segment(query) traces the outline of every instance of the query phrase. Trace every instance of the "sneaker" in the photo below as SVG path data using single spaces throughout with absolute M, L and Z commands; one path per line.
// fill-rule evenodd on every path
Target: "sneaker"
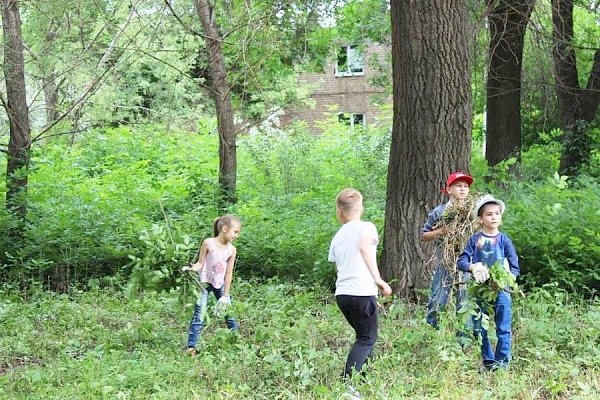
M 362 397 L 358 391 L 352 386 L 351 385 L 347 385 L 347 389 L 346 393 L 343 394 L 343 398 L 353 400 L 362 400 Z
M 192 347 L 188 348 L 185 351 L 186 354 L 191 356 L 195 356 L 197 353 L 196 349 Z
M 492 367 L 484 365 L 482 365 L 479 370 L 480 375 L 481 374 L 484 374 L 492 371 Z
M 500 369 L 504 369 L 504 368 L 495 363 L 487 364 L 484 363 L 480 368 L 479 373 L 482 374 L 490 372 L 494 372 Z

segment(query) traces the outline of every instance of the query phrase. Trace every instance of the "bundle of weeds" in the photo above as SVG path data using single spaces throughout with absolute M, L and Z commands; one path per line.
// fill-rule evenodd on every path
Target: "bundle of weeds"
M 189 284 L 191 290 L 197 299 L 202 291 L 206 290 L 206 284 L 200 280 L 198 272 L 197 272 L 190 269 L 183 271 L 186 280 Z
M 477 224 L 473 219 L 471 214 L 475 204 L 476 199 L 476 195 L 471 195 L 466 198 L 456 202 L 446 208 L 442 215 L 442 217 L 434 229 L 442 228 L 445 232 L 441 237 L 440 245 L 441 257 L 441 264 L 451 273 L 456 276 L 457 268 L 456 266 L 458 257 L 462 252 L 470 236 L 473 235 L 478 228 Z M 454 282 L 458 282 L 455 277 Z
M 199 298 L 201 293 L 207 290 L 206 287 L 207 284 L 201 281 L 198 272 L 189 269 L 183 271 L 183 273 L 195 298 Z M 230 307 L 227 305 L 221 303 L 217 303 L 213 309 L 213 315 L 217 317 L 221 317 L 225 315 Z M 210 324 L 210 317 L 206 309 L 202 312 L 202 317 L 206 326 Z
M 489 327 L 489 320 L 494 317 L 494 311 L 493 306 L 500 291 L 506 290 L 511 293 L 519 291 L 515 276 L 500 262 L 496 262 L 493 266 L 489 268 L 490 276 L 488 280 L 482 283 L 478 283 L 474 280 L 469 282 L 467 290 L 468 296 L 461 303 L 458 313 L 466 324 L 469 318 L 473 317 L 477 320 L 481 320 L 481 326 L 488 331 Z

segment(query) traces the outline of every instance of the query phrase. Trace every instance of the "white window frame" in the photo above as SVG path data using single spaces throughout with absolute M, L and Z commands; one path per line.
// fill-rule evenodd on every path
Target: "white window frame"
M 357 76 L 365 75 L 365 69 L 364 56 L 358 49 L 358 45 L 346 45 L 338 48 L 338 53 L 336 54 L 336 58 L 335 77 Z M 345 53 L 346 65 L 340 65 L 340 55 Z M 344 68 L 346 69 L 339 69 Z
M 365 113 L 346 113 L 340 112 L 336 115 L 338 115 L 338 122 L 343 123 L 341 122 L 348 121 L 349 123 L 349 127 L 353 128 L 356 126 L 361 126 L 365 127 L 366 126 L 366 122 Z M 358 122 L 356 122 L 356 117 L 361 115 L 362 123 Z

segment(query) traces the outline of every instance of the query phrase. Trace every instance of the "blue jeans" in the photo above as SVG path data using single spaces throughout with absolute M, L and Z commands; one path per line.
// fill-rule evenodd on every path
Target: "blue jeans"
M 438 312 L 444 309 L 447 304 L 449 295 L 453 285 L 453 276 L 448 270 L 440 265 L 438 265 L 433 276 L 431 286 L 431 292 L 427 307 L 427 313 L 426 322 L 433 327 L 437 329 L 438 327 Z M 458 285 L 456 304 L 458 310 L 458 306 L 466 296 L 466 285 Z M 465 283 L 470 279 L 471 275 L 463 272 L 458 272 L 460 281 Z
M 507 368 L 511 358 L 511 336 L 512 314 L 512 302 L 510 294 L 505 291 L 500 291 L 493 306 L 494 311 L 494 320 L 496 327 L 497 343 L 495 352 L 488 337 L 488 332 L 481 325 L 481 319 L 476 319 L 476 329 L 481 335 L 482 340 L 481 349 L 483 361 L 483 365 L 489 368 Z M 482 307 L 483 312 L 487 314 L 486 308 Z
M 343 376 L 349 378 L 354 371 L 361 372 L 363 366 L 371 356 L 378 334 L 378 318 L 377 301 L 375 296 L 361 296 L 339 295 L 335 297 L 339 308 L 348 322 L 355 331 L 355 341 L 348 355 Z
M 224 290 L 224 286 L 218 289 L 214 288 L 211 284 L 206 284 L 206 289 L 203 289 L 194 307 L 194 313 L 189 327 L 187 344 L 188 348 L 194 348 L 199 337 L 205 325 L 204 322 L 204 315 L 206 314 L 209 292 L 212 292 L 217 300 L 223 296 Z M 225 319 L 228 328 L 233 331 L 237 331 L 239 327 L 236 320 L 226 314 Z

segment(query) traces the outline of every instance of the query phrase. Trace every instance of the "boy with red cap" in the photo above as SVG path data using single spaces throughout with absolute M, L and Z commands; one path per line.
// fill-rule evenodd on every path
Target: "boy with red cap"
M 449 201 L 441 204 L 436 207 L 430 212 L 426 221 L 422 229 L 422 240 L 426 242 L 436 240 L 435 261 L 435 267 L 431 285 L 431 293 L 427 307 L 427 315 L 426 322 L 436 329 L 438 328 L 438 311 L 446 306 L 453 283 L 453 277 L 450 269 L 453 265 L 446 266 L 442 264 L 442 258 L 441 237 L 449 233 L 445 227 L 436 228 L 446 209 L 459 201 L 466 199 L 469 194 L 470 186 L 473 182 L 473 178 L 465 172 L 457 171 L 452 173 L 447 177 L 444 191 L 449 197 Z M 463 291 L 459 290 L 457 304 L 461 301 L 464 296 Z M 461 277 L 460 281 L 462 282 L 468 279 L 468 277 Z

